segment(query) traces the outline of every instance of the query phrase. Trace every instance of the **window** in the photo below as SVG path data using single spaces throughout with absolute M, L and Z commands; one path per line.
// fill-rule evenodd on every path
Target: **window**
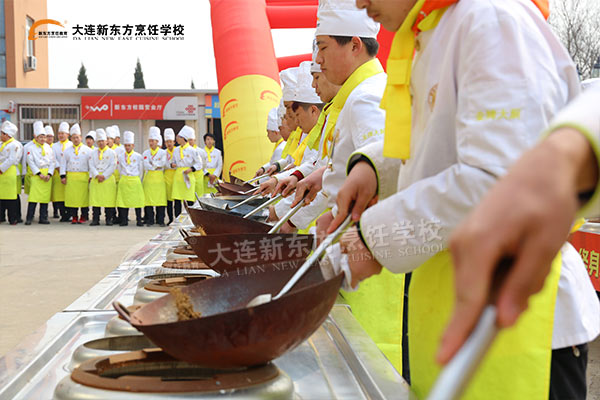
M 27 40 L 27 56 L 34 56 L 35 54 L 34 41 L 30 40 Z M 26 20 L 26 24 L 27 30 L 26 28 L 27 39 L 29 36 L 29 34 L 34 22 L 33 18 L 27 17 Z
M 20 140 L 24 141 L 33 139 L 33 122 L 40 120 L 46 125 L 50 124 L 57 133 L 59 124 L 64 121 L 70 124 L 78 123 L 80 119 L 80 107 L 77 105 L 20 105 L 19 110 L 20 130 L 19 128 Z

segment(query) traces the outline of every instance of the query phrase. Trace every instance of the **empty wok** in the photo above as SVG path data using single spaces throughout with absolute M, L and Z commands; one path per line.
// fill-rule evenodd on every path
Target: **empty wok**
M 214 211 L 229 214 L 240 216 L 244 216 L 261 204 L 270 199 L 268 198 L 259 199 L 261 200 L 259 204 L 253 205 L 246 204 L 232 210 L 224 209 L 228 205 L 230 208 L 239 202 L 228 201 L 217 198 L 198 198 L 198 202 L 201 208 L 208 211 Z M 250 219 L 260 221 L 264 221 L 267 219 L 263 215 L 256 215 L 251 216 Z
M 187 211 L 193 223 L 197 227 L 201 227 L 207 235 L 219 234 L 260 233 L 267 233 L 272 227 L 271 225 L 233 215 L 215 211 L 209 211 L 187 206 Z
M 284 234 L 280 233 L 269 234 L 253 233 L 243 234 L 222 234 L 202 236 L 194 235 L 185 238 L 186 242 L 190 245 L 195 254 L 210 268 L 220 273 L 227 271 L 235 271 L 241 266 L 254 265 L 258 263 L 274 263 L 283 261 L 305 259 L 310 253 L 313 247 L 313 235 Z
M 250 184 L 238 185 L 237 184 L 222 182 L 224 183 L 219 183 L 218 188 L 219 192 L 225 195 L 235 195 L 248 194 L 247 191 L 258 188 Z
M 318 265 L 313 265 L 288 294 L 276 300 L 258 306 L 246 308 L 247 303 L 257 295 L 267 293 L 276 294 L 291 276 L 294 271 L 280 271 L 267 274 L 232 275 L 208 280 L 180 289 L 190 296 L 194 309 L 202 314 L 200 318 L 184 321 L 177 321 L 177 314 L 174 298 L 169 294 L 146 305 L 131 314 L 119 303 L 113 303 L 117 312 L 158 346 L 175 358 L 213 368 L 235 368 L 252 366 L 266 363 L 293 349 L 309 337 L 323 322 L 334 304 L 343 278 L 342 273 L 329 280 L 324 279 Z

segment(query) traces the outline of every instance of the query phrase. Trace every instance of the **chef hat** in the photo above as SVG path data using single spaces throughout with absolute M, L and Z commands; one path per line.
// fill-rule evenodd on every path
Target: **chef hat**
M 195 140 L 195 130 L 192 128 L 186 125 L 185 126 L 184 125 L 180 131 L 179 130 L 178 136 L 180 136 L 185 139 L 189 141 L 191 139 Z
M 174 130 L 170 128 L 168 128 L 164 130 L 164 137 L 165 141 L 170 140 L 175 140 L 175 137 Z
M 95 131 L 96 133 L 96 139 L 94 140 L 98 141 L 107 140 L 107 136 L 105 130 L 100 128 Z
M 367 14 L 365 9 L 358 9 L 356 6 L 356 0 L 320 0 L 318 9 L 317 18 L 316 36 L 326 35 L 337 36 L 357 36 L 363 38 L 377 38 L 380 27 L 379 23 L 374 22 Z
M 312 86 L 312 82 L 313 78 L 310 72 L 311 66 L 311 62 L 305 61 L 300 64 L 297 78 L 297 82 L 296 89 L 294 95 L 294 101 L 302 103 L 313 104 L 318 104 L 322 103 L 321 99 L 320 99 L 315 90 Z
M 7 120 L 3 122 L 1 126 L 0 131 L 12 137 L 14 137 L 16 134 L 18 130 L 17 126 L 11 122 Z
M 149 140 L 156 140 L 160 142 L 161 135 L 160 134 L 160 130 L 158 127 L 154 126 L 151 126 L 149 130 Z
M 316 61 L 318 50 L 318 48 L 316 44 L 316 37 L 313 41 L 313 49 L 311 66 L 310 71 L 312 73 L 317 73 L 322 72 L 320 66 Z
M 68 123 L 63 121 L 64 122 L 61 122 L 58 128 L 58 132 L 69 133 L 69 125 Z
M 129 131 L 125 131 L 123 134 L 123 144 L 128 145 L 130 144 L 133 145 L 135 140 L 135 135 L 133 132 Z
M 96 131 L 92 130 L 87 133 L 86 138 L 89 137 L 91 137 L 95 142 L 96 140 Z M 71 134 L 73 134 L 72 132 Z
M 120 139 L 120 130 L 118 125 L 113 125 L 112 128 L 114 129 L 115 137 L 119 137 Z
M 279 132 L 279 123 L 278 108 L 273 108 L 269 111 L 268 115 L 267 124 L 267 130 L 275 131 Z
M 43 123 L 42 121 L 35 121 L 33 125 L 33 132 L 34 136 L 43 135 L 45 135 L 46 134 Z
M 112 138 L 113 140 L 116 136 L 115 131 L 113 126 L 110 126 L 105 129 L 107 130 L 100 128 L 96 130 L 97 132 L 101 130 L 107 135 L 107 138 Z
M 48 125 L 47 124 L 44 128 L 46 136 L 53 136 L 54 138 L 54 132 L 52 126 Z
M 76 124 L 72 125 L 69 131 L 69 134 L 77 134 L 81 135 L 81 129 L 78 123 L 74 123 Z M 59 133 L 61 130 L 61 128 L 59 128 Z M 61 125 L 62 127 L 62 124 Z
M 299 69 L 298 67 L 292 67 L 294 68 L 289 68 L 280 72 L 280 79 L 283 86 L 282 93 L 282 97 L 283 101 L 293 101 L 294 93 L 296 87 L 297 79 L 297 73 Z
M 158 139 L 158 147 L 162 147 L 163 143 L 162 135 L 161 137 L 159 134 Z

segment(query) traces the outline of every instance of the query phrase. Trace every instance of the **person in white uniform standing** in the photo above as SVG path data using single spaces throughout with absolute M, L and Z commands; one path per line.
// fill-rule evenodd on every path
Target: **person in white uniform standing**
M 100 128 L 96 133 L 96 143 L 98 147 L 92 151 L 89 161 L 89 173 L 90 177 L 89 192 L 89 203 L 92 208 L 92 219 L 91 226 L 98 226 L 100 217 L 101 208 L 104 207 L 105 213 L 105 222 L 107 226 L 112 226 L 116 220 L 116 194 L 117 190 L 116 181 L 114 174 L 117 167 L 117 158 L 115 152 L 108 147 L 106 133 Z
M 54 218 L 58 218 L 57 207 L 60 214 L 60 222 L 69 222 L 71 218 L 70 214 L 65 206 L 65 191 L 66 187 L 64 183 L 62 183 L 59 171 L 56 170 L 53 176 L 52 189 L 52 198 L 54 210 Z M 60 122 L 58 130 L 58 141 L 52 145 L 52 147 L 56 161 L 56 168 L 58 169 L 62 162 L 66 149 L 72 146 L 72 143 L 69 139 L 69 133 L 70 131 L 68 122 Z
M 70 129 L 70 133 L 72 145 L 67 147 L 61 160 L 60 169 L 61 182 L 65 185 L 65 207 L 71 219 L 71 224 L 82 224 L 87 222 L 89 217 L 89 160 L 92 153 L 91 149 L 82 143 L 81 131 L 78 124 L 74 124 Z M 79 216 L 78 212 L 79 208 L 81 212 Z
M 213 134 L 208 133 L 203 136 L 205 147 L 199 150 L 202 158 L 203 166 L 203 190 L 202 194 L 214 193 L 218 192 L 215 185 L 220 178 L 222 170 L 223 160 L 221 152 L 219 149 L 215 148 L 215 138 Z
M 166 189 L 167 205 L 166 210 L 168 218 L 167 226 L 174 221 L 173 206 L 173 201 L 172 193 L 174 177 L 176 169 L 176 165 L 174 157 L 174 151 L 176 150 L 175 143 L 175 135 L 173 129 L 167 128 L 164 132 L 164 138 L 166 149 L 165 148 L 166 156 L 166 162 L 164 174 Z
M 51 183 L 52 176 L 55 170 L 55 161 L 53 152 L 51 148 L 46 142 L 46 131 L 41 121 L 36 121 L 33 126 L 34 136 L 33 145 L 29 147 L 25 156 L 27 161 L 27 165 L 32 174 L 31 179 L 31 183 L 28 200 L 28 207 L 25 225 L 31 225 L 33 220 L 37 204 L 40 203 L 39 220 L 39 224 L 49 224 L 48 215 L 48 204 L 51 198 L 52 182 Z
M 117 192 L 117 197 L 118 217 L 120 226 L 128 226 L 128 214 L 129 208 L 134 208 L 136 217 L 136 226 L 143 226 L 142 210 L 145 205 L 145 199 L 142 181 L 144 174 L 144 161 L 140 153 L 134 151 L 134 141 L 135 133 L 126 130 L 123 134 L 124 151 L 119 154 L 117 158 L 117 162 L 120 175 Z
M 161 141 L 160 129 L 157 127 L 151 127 L 149 131 L 149 146 L 151 147 L 142 154 L 145 173 L 143 183 L 145 198 L 145 222 L 147 226 L 152 226 L 155 222 L 162 227 L 164 226 L 165 210 L 167 203 L 166 185 L 164 175 L 164 171 L 167 161 L 167 152 L 160 148 Z M 156 214 L 153 210 L 156 209 Z
M 0 127 L 0 214 L 3 218 L 7 211 L 10 225 L 15 225 L 18 223 L 17 202 L 21 186 L 17 167 L 20 163 L 20 158 L 18 141 L 14 139 L 18 130 L 16 126 L 9 121 L 4 121 Z

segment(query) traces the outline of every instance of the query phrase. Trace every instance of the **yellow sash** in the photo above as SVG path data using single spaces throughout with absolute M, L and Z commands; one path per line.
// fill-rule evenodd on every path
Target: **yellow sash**
M 304 153 L 307 147 L 309 137 L 311 136 L 307 135 L 304 140 L 300 143 L 294 152 L 293 151 L 292 157 L 294 160 L 294 165 L 299 166 L 302 162 Z
M 62 148 L 63 153 L 65 150 L 66 145 L 69 141 L 70 140 L 66 140 L 61 142 L 60 141 Z
M 275 143 L 273 151 L 273 154 L 277 148 L 281 143 L 283 140 L 283 138 L 281 138 Z
M 99 160 L 103 160 L 103 155 L 104 151 L 109 147 L 107 146 L 106 145 L 103 149 L 98 148 L 99 151 L 98 152 Z
M 44 156 L 45 156 L 45 150 L 43 144 L 44 143 L 40 144 L 36 139 L 33 139 L 33 143 L 38 147 L 41 148 L 41 155 Z
M 158 152 L 159 148 L 157 147 L 154 149 L 150 148 L 151 156 L 154 157 Z
M 281 158 L 283 159 L 287 157 L 287 155 L 292 153 L 297 147 L 300 141 L 302 135 L 302 131 L 301 128 L 297 127 L 295 131 L 290 134 L 282 152 Z
M 555 259 L 542 291 L 530 298 L 528 310 L 522 315 L 515 326 L 501 331 L 461 399 L 510 399 L 547 400 L 549 391 L 551 349 L 555 306 L 561 266 L 560 252 Z M 425 397 L 441 369 L 434 360 L 441 338 L 453 311 L 455 298 L 453 269 L 450 252 L 442 251 L 431 258 L 413 272 L 409 292 L 408 330 L 411 379 L 411 387 L 419 399 Z
M 383 68 L 378 59 L 374 58 L 357 68 L 344 83 L 332 101 L 332 104 L 330 108 L 326 134 L 326 140 L 323 141 L 322 159 L 329 155 L 328 142 L 333 141 L 333 135 L 339 114 L 343 108 L 348 97 L 357 86 L 367 79 L 380 73 L 384 72 Z
M 126 153 L 126 160 L 127 164 L 131 164 L 131 157 L 134 153 L 134 152 L 132 149 L 131 152 Z
M 185 145 L 179 147 L 180 155 L 180 159 L 183 160 L 184 158 L 184 150 L 190 146 L 189 143 L 185 143 Z
M 80 142 L 79 145 L 75 146 L 73 146 L 74 151 L 76 156 L 78 156 L 79 150 L 82 144 Z
M 307 143 L 308 147 L 314 150 L 318 150 L 319 143 L 323 130 L 326 118 L 329 113 L 331 102 L 328 102 L 324 107 L 322 111 L 319 116 L 318 120 L 316 124 L 310 132 Z
M 2 144 L 2 146 L 0 146 L 0 152 L 2 152 L 6 145 L 7 145 L 14 141 L 14 138 L 11 137 L 10 139 Z
M 214 146 L 212 149 L 208 149 L 207 145 L 206 147 L 205 145 L 204 149 L 207 155 L 207 162 L 210 163 L 211 161 L 211 153 L 214 149 Z

